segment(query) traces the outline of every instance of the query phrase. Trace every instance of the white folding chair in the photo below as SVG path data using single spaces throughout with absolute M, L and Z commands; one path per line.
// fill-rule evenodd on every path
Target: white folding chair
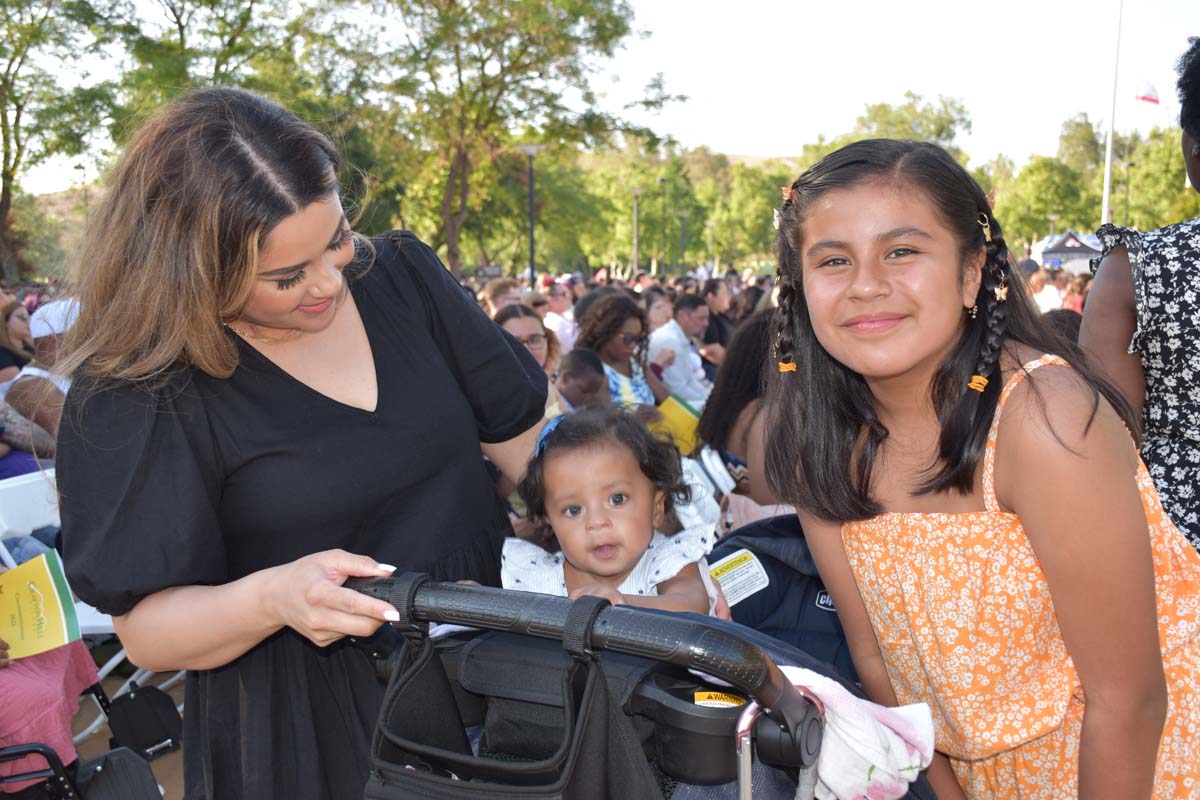
M 59 524 L 59 517 L 54 468 L 0 481 L 0 559 L 7 568 L 15 567 L 16 563 L 7 547 L 3 543 L 3 539 L 27 535 L 33 531 L 46 526 Z
M 2 539 L 26 535 L 42 527 L 60 524 L 54 468 L 0 481 L 0 558 L 8 568 L 16 567 L 15 561 Z M 81 602 L 75 602 L 76 612 L 82 635 L 96 637 L 116 637 L 111 617 Z M 90 736 L 106 722 L 104 702 L 130 691 L 133 684 L 144 685 L 155 673 L 139 668 L 109 698 L 103 699 L 91 694 L 101 712 L 86 728 L 74 737 L 76 743 Z M 128 658 L 123 647 L 98 670 L 101 682 Z M 157 686 L 165 691 L 183 679 L 185 671 L 179 671 Z

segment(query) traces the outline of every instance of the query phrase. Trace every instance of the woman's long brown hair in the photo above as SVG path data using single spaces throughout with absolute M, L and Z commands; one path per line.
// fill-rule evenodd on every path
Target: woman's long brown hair
M 157 381 L 179 366 L 190 366 L 216 377 L 229 377 L 238 365 L 235 343 L 223 328 L 223 322 L 236 317 L 250 296 L 264 239 L 283 219 L 337 191 L 338 153 L 328 139 L 279 105 L 244 90 L 220 88 L 199 91 L 174 101 L 145 123 L 133 136 L 116 165 L 104 197 L 91 215 L 69 290 L 80 302 L 79 318 L 68 335 L 56 371 L 70 375 L 80 372 L 96 380 Z

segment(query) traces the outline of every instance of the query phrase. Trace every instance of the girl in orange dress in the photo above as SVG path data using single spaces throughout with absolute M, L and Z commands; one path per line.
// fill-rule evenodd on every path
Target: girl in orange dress
M 927 774 L 940 798 L 1200 798 L 1200 557 L 1165 515 L 1135 448 L 1136 425 L 1120 392 L 1090 367 L 1081 351 L 1046 328 L 1011 269 L 1003 233 L 981 188 L 944 150 L 927 143 L 876 140 L 853 143 L 822 160 L 785 189 L 778 236 L 780 299 L 766 427 L 767 479 L 778 497 L 797 506 L 814 557 L 839 612 L 864 689 L 880 704 L 927 702 L 933 710 L 938 754 Z

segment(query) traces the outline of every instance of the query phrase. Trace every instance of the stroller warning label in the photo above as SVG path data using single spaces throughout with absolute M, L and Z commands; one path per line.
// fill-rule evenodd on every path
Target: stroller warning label
M 704 707 L 717 708 L 722 708 L 739 707 L 746 702 L 745 698 L 735 695 L 723 692 L 713 691 L 695 691 L 693 701 L 697 705 Z
M 770 581 L 765 570 L 754 553 L 743 548 L 710 565 L 709 571 L 712 578 L 717 580 L 729 606 L 732 607 L 742 600 L 769 586 Z

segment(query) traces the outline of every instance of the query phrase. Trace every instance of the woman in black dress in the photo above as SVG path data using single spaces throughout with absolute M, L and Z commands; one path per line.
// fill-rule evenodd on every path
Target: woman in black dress
M 58 466 L 66 564 L 79 597 L 111 615 L 132 661 L 157 670 L 186 668 L 185 777 L 187 798 L 357 798 L 363 795 L 369 740 L 382 694 L 367 657 L 342 637 L 371 635 L 395 609 L 341 587 L 346 578 L 418 569 L 436 578 L 499 585 L 500 550 L 509 525 L 493 491 L 480 450 L 515 480 L 532 454 L 546 395 L 546 378 L 522 346 L 489 321 L 428 248 L 407 232 L 364 241 L 352 234 L 337 195 L 338 154 L 326 139 L 280 107 L 247 92 L 221 89 L 198 92 L 167 107 L 131 139 L 91 226 L 89 256 L 75 288 L 82 305 L 64 361 L 75 377 L 62 418 Z

